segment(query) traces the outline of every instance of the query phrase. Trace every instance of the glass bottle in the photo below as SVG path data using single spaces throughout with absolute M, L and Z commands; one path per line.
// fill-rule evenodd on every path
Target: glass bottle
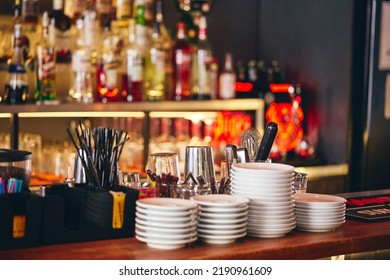
M 131 0 L 117 0 L 116 19 L 119 23 L 119 26 L 122 27 L 127 27 L 129 23 L 129 19 L 131 18 Z
M 212 52 L 211 47 L 207 38 L 207 25 L 206 18 L 202 16 L 199 23 L 199 29 L 198 42 L 197 47 L 193 54 L 192 62 L 191 77 L 191 99 L 204 100 L 211 99 L 211 94 L 210 92 L 211 88 L 209 76 L 210 67 L 212 62 Z
M 190 44 L 186 39 L 185 34 L 185 22 L 178 22 L 177 27 L 177 35 L 176 40 L 173 46 L 173 58 L 172 62 L 173 70 L 173 95 L 172 100 L 186 100 L 190 99 L 190 93 L 191 89 L 190 85 L 191 77 L 191 57 L 193 48 Z
M 130 102 L 135 101 L 141 101 L 142 99 L 143 78 L 144 74 L 144 64 L 145 62 L 141 52 L 135 43 L 135 20 L 130 18 L 129 23 L 129 39 L 126 47 L 125 54 L 125 63 L 123 63 L 122 78 L 122 86 L 121 90 L 122 100 Z
M 72 59 L 72 80 L 69 92 L 70 97 L 76 102 L 85 103 L 91 103 L 94 101 L 93 96 L 93 84 L 92 49 L 91 50 L 93 32 L 92 32 L 95 16 L 95 12 L 84 12 L 84 20 L 78 19 L 76 22 L 78 33 L 76 46 L 73 52 Z
M 42 33 L 40 42 L 37 43 L 35 48 L 36 54 L 36 89 L 35 93 L 34 100 L 38 102 L 45 102 L 52 101 L 56 99 L 56 54 L 55 42 L 54 33 L 54 19 L 51 20 L 49 25 L 49 20 L 48 13 L 44 11 L 42 18 Z
M 22 26 L 19 22 L 14 25 L 13 44 L 13 52 L 10 64 L 9 63 L 8 75 L 5 86 L 4 93 L 4 102 L 7 104 L 20 104 L 28 102 L 28 83 L 26 70 L 25 63 L 23 55 L 22 38 Z
M 39 11 L 39 4 L 38 0 L 22 0 L 21 15 L 23 26 L 27 28 L 25 29 L 30 32 L 35 32 L 38 23 Z
M 63 5 L 63 0 L 53 0 L 53 10 L 49 14 L 49 18 L 54 19 L 55 25 L 55 40 L 57 48 L 57 53 L 56 55 L 57 63 L 71 63 L 72 55 L 72 38 L 73 40 L 72 31 L 72 22 L 71 18 L 64 14 Z
M 151 46 L 145 58 L 145 68 L 144 91 L 144 101 L 157 101 L 164 100 L 166 92 L 165 89 L 165 56 L 162 37 L 160 31 L 159 25 L 157 21 L 154 22 Z
M 136 0 L 135 3 L 135 25 L 136 33 L 135 31 L 136 37 L 136 44 L 139 49 L 144 51 L 143 55 L 145 55 L 146 51 L 149 47 L 149 33 L 147 23 L 145 16 L 145 4 L 144 0 Z
M 100 24 L 102 27 L 110 20 L 111 6 L 111 1 L 109 0 L 96 0 L 95 4 L 97 16 L 98 21 L 99 19 Z
M 71 18 L 73 23 L 76 23 L 77 19 L 82 18 L 83 14 L 86 9 L 86 1 L 84 0 L 65 0 L 64 5 L 64 13 Z
M 97 64 L 97 93 L 95 96 L 95 101 L 104 103 L 120 101 L 121 99 L 120 88 L 121 90 L 121 55 L 120 50 L 118 47 L 119 38 L 112 33 L 110 27 L 110 22 L 107 22 L 104 28 L 103 41 L 103 45 Z

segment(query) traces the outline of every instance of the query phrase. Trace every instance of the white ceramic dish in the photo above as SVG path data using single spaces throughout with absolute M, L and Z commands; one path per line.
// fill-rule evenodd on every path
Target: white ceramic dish
M 216 235 L 200 234 L 199 232 L 198 237 L 204 242 L 210 244 L 229 244 L 233 243 L 238 239 L 243 237 L 246 236 L 246 232 L 242 232 L 244 233 L 233 235 Z
M 240 224 L 247 221 L 249 217 L 245 216 L 244 217 L 235 219 L 223 219 L 219 218 L 217 219 L 212 219 L 199 217 L 199 222 L 201 222 L 204 224 L 222 224 L 229 225 Z
M 169 241 L 156 238 L 145 238 L 141 236 L 137 235 L 135 235 L 136 239 L 143 242 L 147 243 L 148 246 L 152 248 L 168 250 L 175 249 L 177 249 L 185 247 L 186 245 L 195 241 L 198 239 L 196 235 L 195 237 L 185 240 L 169 240 Z
M 247 227 L 247 221 L 236 224 L 214 224 L 204 223 L 201 221 L 200 220 L 197 226 L 199 228 L 205 229 L 220 230 L 231 230 L 242 229 Z
M 202 219 L 204 218 L 209 219 L 239 219 L 248 215 L 248 209 L 247 211 L 234 213 L 220 213 L 206 212 L 200 211 L 198 214 L 199 218 Z
M 242 174 L 236 171 L 232 170 L 231 175 L 231 181 L 235 183 L 244 184 L 266 184 L 270 183 L 279 184 L 291 184 L 293 176 L 287 176 L 287 178 L 283 178 L 277 177 L 275 176 L 269 179 L 265 178 L 260 178 L 259 180 L 255 180 L 249 175 Z M 254 177 L 258 177 L 260 176 L 256 176 Z
M 264 213 L 273 213 L 277 214 L 279 212 L 294 211 L 294 204 L 292 203 L 285 205 L 282 206 L 277 204 L 275 205 L 272 204 L 272 205 L 265 203 L 261 203 L 251 202 L 249 206 L 249 210 L 252 211 L 257 210 L 255 211 L 260 211 Z
M 296 223 L 295 219 L 287 222 L 285 223 L 274 223 L 271 221 L 259 221 L 255 219 L 256 220 L 248 220 L 248 229 L 272 229 L 281 229 L 294 227 L 296 224 Z
M 268 182 L 271 180 L 275 181 L 277 183 L 276 181 L 280 180 L 292 180 L 293 178 L 293 174 L 285 173 L 287 174 L 282 174 L 264 173 L 260 174 L 256 173 L 247 173 L 239 171 L 233 169 L 231 173 L 231 178 L 235 180 L 236 181 L 245 180 L 261 182 Z
M 298 217 L 300 216 L 296 217 L 296 222 L 302 225 L 304 224 L 311 225 L 323 225 L 336 224 L 343 223 L 345 222 L 345 218 L 333 219 L 309 219 L 302 217 Z
M 147 232 L 140 229 L 136 229 L 135 232 L 138 235 L 144 238 L 157 238 L 163 240 L 187 240 L 189 239 L 197 236 L 197 231 L 195 231 L 185 234 L 172 234 L 153 232 Z
M 249 200 L 246 198 L 235 196 L 224 194 L 213 194 L 211 195 L 205 195 L 193 196 L 190 200 L 195 202 L 202 206 L 207 206 L 226 207 L 241 207 L 244 205 L 249 203 Z
M 250 193 L 246 193 L 238 191 L 232 190 L 231 193 L 233 196 L 237 196 L 249 198 L 252 201 L 258 202 L 273 203 L 292 203 L 293 201 L 292 196 L 267 196 L 262 194 Z
M 294 210 L 295 215 L 300 217 L 304 217 L 310 219 L 334 219 L 341 218 L 345 217 L 345 211 L 336 212 L 330 213 L 324 213 L 326 214 L 321 213 L 317 213 L 303 212 L 298 210 Z
M 138 224 L 146 226 L 158 227 L 165 228 L 187 228 L 192 226 L 197 225 L 197 221 L 187 222 L 188 223 L 180 222 L 176 223 L 170 222 L 171 223 L 154 221 L 139 219 L 141 218 L 136 217 L 135 219 Z
M 296 218 L 294 214 L 287 215 L 276 217 L 277 216 L 270 217 L 266 215 L 261 215 L 257 214 L 253 215 L 249 214 L 248 216 L 248 220 L 253 221 L 259 221 L 260 224 L 261 222 L 268 223 L 276 223 L 274 224 L 283 223 L 287 223 L 295 221 L 295 217 Z
M 290 165 L 278 163 L 266 163 L 252 162 L 249 162 L 245 163 L 233 163 L 232 165 L 232 169 L 234 170 L 238 170 L 241 172 L 254 173 L 252 172 L 259 173 L 257 172 L 266 173 L 271 172 L 277 174 L 277 173 L 286 174 L 293 173 L 295 167 Z
M 295 227 L 290 227 L 292 228 L 278 229 L 264 229 L 266 230 L 260 229 L 247 229 L 247 235 L 250 236 L 264 238 L 275 238 L 284 236 L 288 233 L 292 231 Z
M 218 213 L 241 213 L 246 211 L 249 209 L 249 205 L 247 204 L 242 204 L 242 205 L 231 207 L 222 207 L 210 205 L 204 206 L 205 205 L 200 205 L 199 207 L 199 211 L 203 212 Z
M 206 229 L 198 227 L 198 234 L 211 235 L 217 235 L 221 236 L 226 235 L 234 235 L 241 234 L 245 232 L 246 232 L 246 227 L 237 229 L 228 230 L 222 229 L 223 230 L 213 229 Z
M 298 223 L 298 221 L 296 226 L 297 228 L 298 229 L 302 231 L 315 232 L 325 232 L 333 230 L 337 228 L 343 224 L 344 222 L 337 223 L 331 224 L 314 224 Z
M 278 189 L 270 189 L 264 190 L 260 188 L 251 188 L 253 189 L 241 187 L 233 184 L 231 186 L 231 190 L 237 192 L 245 193 L 246 194 L 250 194 L 261 195 L 265 197 L 292 197 L 292 195 L 291 186 L 285 186 L 284 188 Z
M 146 226 L 138 223 L 135 224 L 136 229 L 138 229 L 142 230 L 146 232 L 157 233 L 176 234 L 187 234 L 192 232 L 197 231 L 197 224 L 194 225 L 189 227 L 179 228 L 166 228 L 150 226 Z
M 165 217 L 187 217 L 191 215 L 195 214 L 199 211 L 198 210 L 197 208 L 188 210 L 178 211 L 173 211 L 169 210 L 169 211 L 162 210 L 158 210 L 145 208 L 141 206 L 136 206 L 136 211 L 141 213 L 145 215 L 150 215 L 154 216 L 156 215 L 160 216 L 162 215 Z
M 317 207 L 321 207 L 321 206 L 325 207 L 338 206 L 345 205 L 346 199 L 342 197 L 331 195 L 320 194 L 310 193 L 298 193 L 294 195 L 294 198 L 297 204 L 302 205 L 314 205 Z
M 136 212 L 136 217 L 147 221 L 166 222 L 181 223 L 179 222 L 188 223 L 194 221 L 196 221 L 198 214 L 194 214 L 189 216 L 176 217 L 172 217 L 168 216 L 169 217 L 164 216 L 164 212 L 159 215 L 145 215 L 137 211 Z
M 187 200 L 183 199 L 173 198 L 144 198 L 146 199 L 141 199 L 136 201 L 136 205 L 140 206 L 147 209 L 152 209 L 170 211 L 184 211 L 192 209 L 196 209 L 199 205 L 194 201 Z

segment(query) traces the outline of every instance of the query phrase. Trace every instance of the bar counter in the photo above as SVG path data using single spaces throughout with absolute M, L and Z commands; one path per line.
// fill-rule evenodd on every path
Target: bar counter
M 93 259 L 106 260 L 133 260 L 164 259 L 179 260 L 192 259 L 199 260 L 236 259 L 243 260 L 266 259 L 270 260 L 303 259 L 320 259 L 340 255 L 390 249 L 390 221 L 370 223 L 355 221 L 347 219 L 343 225 L 333 231 L 322 233 L 311 233 L 294 230 L 283 237 L 269 239 L 249 237 L 242 238 L 231 244 L 225 245 L 209 245 L 198 241 L 181 249 L 173 250 L 163 250 L 151 248 L 134 238 L 128 238 L 88 242 L 54 245 L 21 249 L 0 251 L 0 259 L 10 259 L 69 260 Z M 380 191 L 371 194 L 388 193 L 390 191 Z M 367 191 L 361 195 L 368 195 Z M 344 196 L 353 195 L 357 195 L 352 193 Z

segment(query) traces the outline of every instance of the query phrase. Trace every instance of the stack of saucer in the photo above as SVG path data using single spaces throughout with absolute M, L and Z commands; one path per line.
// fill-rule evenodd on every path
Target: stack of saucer
M 197 226 L 198 204 L 194 201 L 172 198 L 148 198 L 136 201 L 136 213 L 135 236 L 138 240 L 146 243 L 149 247 L 161 249 L 175 249 L 183 247 L 197 240 Z
M 203 195 L 191 197 L 191 200 L 195 201 L 199 204 L 198 223 L 198 237 L 206 243 L 213 244 L 227 244 L 235 242 L 239 238 L 246 236 L 248 213 L 248 207 L 249 199 L 223 194 L 213 194 L 211 195 Z
M 294 195 L 295 201 L 295 213 L 298 230 L 310 232 L 324 232 L 333 230 L 342 225 L 345 221 L 346 200 L 343 198 L 338 196 L 310 193 L 298 193 Z
M 283 236 L 295 228 L 294 202 L 292 194 L 292 180 L 294 171 L 294 167 L 286 164 L 250 162 L 252 163 L 236 163 L 232 165 L 231 174 L 231 194 L 234 196 L 246 197 L 250 200 L 249 205 L 248 226 L 247 233 L 251 236 L 267 238 L 273 238 Z

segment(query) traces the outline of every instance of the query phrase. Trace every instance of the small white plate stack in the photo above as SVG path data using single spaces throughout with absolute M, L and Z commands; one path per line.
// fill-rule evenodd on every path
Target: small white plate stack
M 197 228 L 198 204 L 194 201 L 172 198 L 148 198 L 136 201 L 136 213 L 135 236 L 138 240 L 146 243 L 150 247 L 160 249 L 175 249 L 183 247 L 197 240 Z
M 251 236 L 266 238 L 282 237 L 295 228 L 294 202 L 292 194 L 292 180 L 294 171 L 294 167 L 286 164 L 250 162 L 252 163 L 236 163 L 232 165 L 231 174 L 231 195 L 250 198 L 248 218 L 248 226 L 247 233 Z
M 300 193 L 294 195 L 295 201 L 295 213 L 298 230 L 310 232 L 325 232 L 333 230 L 342 225 L 345 221 L 346 200 L 343 198 L 338 196 L 310 193 Z
M 199 204 L 198 223 L 198 237 L 207 244 L 227 244 L 232 243 L 246 235 L 248 214 L 248 207 L 249 199 L 223 194 L 213 194 L 211 195 L 203 195 L 191 197 L 191 200 L 195 201 Z

